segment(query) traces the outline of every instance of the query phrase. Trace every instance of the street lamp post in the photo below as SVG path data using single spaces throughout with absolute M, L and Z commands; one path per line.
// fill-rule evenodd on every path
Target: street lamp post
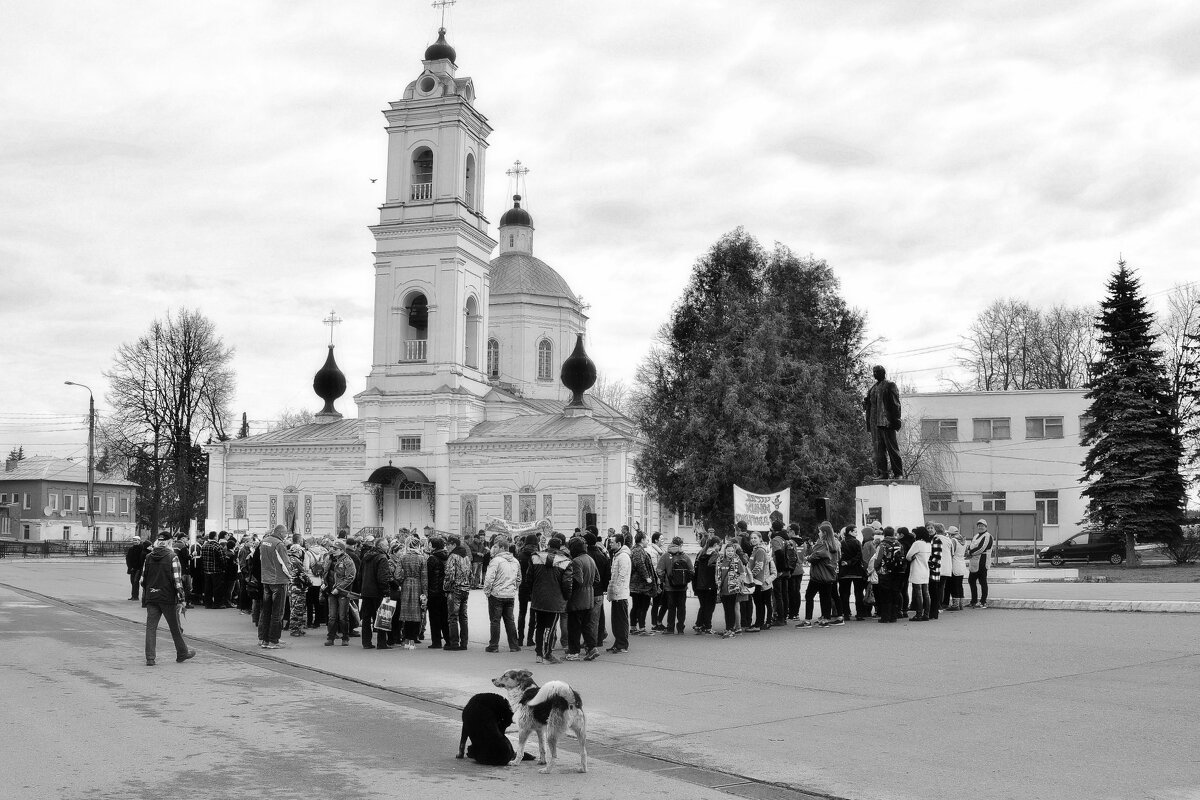
M 90 535 L 94 533 L 95 528 L 94 487 L 94 437 L 95 417 L 94 394 L 89 386 L 70 381 L 65 381 L 65 385 L 76 386 L 87 389 L 89 393 L 89 425 L 88 448 L 88 471 L 87 502 L 88 514 L 87 519 Z

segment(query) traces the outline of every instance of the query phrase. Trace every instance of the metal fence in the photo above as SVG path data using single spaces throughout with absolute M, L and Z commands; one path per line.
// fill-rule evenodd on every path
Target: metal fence
M 123 556 L 126 550 L 132 542 L 62 541 L 0 541 L 0 557 L 41 558 L 78 558 Z

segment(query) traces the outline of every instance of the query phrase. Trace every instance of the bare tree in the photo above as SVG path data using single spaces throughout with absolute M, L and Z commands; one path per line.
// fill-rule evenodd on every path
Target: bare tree
M 267 428 L 268 432 L 287 429 L 309 424 L 314 423 L 314 415 L 312 411 L 307 409 L 292 410 L 289 406 L 280 412 L 276 419 L 268 423 Z
M 229 438 L 225 432 L 236 379 L 229 365 L 234 352 L 217 335 L 214 324 L 198 311 L 184 309 L 155 321 L 147 334 L 118 348 L 112 368 L 105 374 L 110 386 L 107 398 L 112 411 L 101 426 L 102 442 L 128 463 L 127 477 L 141 485 L 141 521 L 155 531 L 166 523 L 178 530 L 186 530 L 189 520 L 203 514 L 207 467 L 197 444 L 205 435 L 222 440 Z
M 613 380 L 601 374 L 590 391 L 593 396 L 625 415 L 630 414 L 634 397 L 632 388 L 621 380 Z
M 1094 310 L 1087 306 L 1071 307 L 1059 305 L 1044 311 L 1034 308 L 1024 301 L 1012 299 L 998 299 L 980 313 L 964 338 L 959 362 L 972 376 L 970 389 L 987 391 L 1064 388 L 1079 388 L 1087 383 L 1095 350 L 1093 324 Z
M 1163 355 L 1175 418 L 1176 432 L 1181 436 L 1185 457 L 1185 463 L 1195 467 L 1200 456 L 1200 287 L 1193 283 L 1175 286 L 1167 298 L 1166 314 L 1159 317 L 1157 328 L 1158 343 Z
M 936 432 L 919 425 L 908 425 L 901 430 L 899 442 L 906 478 L 915 482 L 921 487 L 924 507 L 929 508 L 929 492 L 940 492 L 949 491 L 951 486 L 950 474 L 957 464 L 957 458 L 950 441 L 939 437 Z

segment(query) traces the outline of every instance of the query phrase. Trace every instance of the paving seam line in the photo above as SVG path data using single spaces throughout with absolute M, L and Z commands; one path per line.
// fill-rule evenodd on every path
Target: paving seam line
M 300 673 L 314 673 L 403 698 L 413 705 L 432 705 L 439 715 L 458 720 L 462 707 L 446 701 L 427 697 L 316 667 L 294 663 L 279 657 L 232 646 L 204 637 L 189 634 L 189 639 L 201 642 L 215 649 L 266 662 L 262 666 L 301 680 L 307 679 Z M 727 778 L 729 782 L 706 787 L 731 794 L 727 789 L 752 785 L 764 786 L 786 795 L 792 795 L 798 800 L 849 800 L 843 797 L 727 772 L 698 764 L 632 750 L 592 738 L 598 746 L 619 754 L 651 759 L 662 763 L 663 766 L 653 767 L 624 764 L 601 755 L 594 757 L 623 767 L 673 777 L 665 773 L 677 768 L 691 768 L 723 778 Z M 133 627 L 145 627 L 143 623 L 111 613 L 6 583 L 0 582 L 0 587 L 32 598 L 46 601 L 85 616 L 100 617 Z M 346 689 L 371 699 L 383 699 L 359 690 Z M 692 785 L 703 785 L 680 778 L 671 778 L 679 782 Z M 566 750 L 573 750 L 568 740 Z

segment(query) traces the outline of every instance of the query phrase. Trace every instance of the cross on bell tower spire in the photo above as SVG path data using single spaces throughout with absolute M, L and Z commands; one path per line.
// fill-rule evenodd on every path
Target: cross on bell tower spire
M 446 7 L 456 5 L 457 0 L 434 0 L 432 7 L 440 9 L 441 16 L 440 27 L 444 29 L 445 27 Z

